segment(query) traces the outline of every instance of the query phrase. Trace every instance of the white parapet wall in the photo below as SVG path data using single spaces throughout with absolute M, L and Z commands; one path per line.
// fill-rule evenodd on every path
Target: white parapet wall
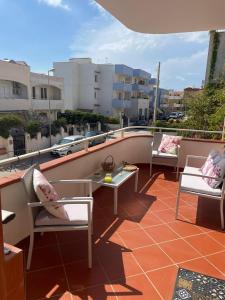
M 89 148 L 87 152 L 83 150 L 77 153 L 48 162 L 41 165 L 42 170 L 47 178 L 51 180 L 66 179 L 81 179 L 86 177 L 100 168 L 103 161 L 109 154 L 113 155 L 115 162 L 118 166 L 123 161 L 127 161 L 135 164 L 140 163 L 149 164 L 149 159 L 150 145 L 153 137 L 149 135 L 134 135 L 128 137 L 115 139 L 95 147 Z M 17 243 L 29 235 L 29 229 L 27 205 L 28 200 L 22 183 L 19 176 L 14 175 L 8 178 L 4 178 L 0 179 L 1 198 L 2 208 L 16 213 L 16 218 L 8 224 L 3 226 L 4 232 L 4 238 L 6 242 L 13 244 Z M 183 139 L 181 146 L 181 156 L 180 167 L 184 166 L 187 154 L 206 156 L 212 149 L 216 149 L 220 151 L 224 150 L 225 142 L 189 139 Z M 79 194 L 81 190 L 76 189 L 74 185 L 60 185 L 56 187 L 60 195 L 65 196 L 71 196 Z M 157 164 L 164 164 L 164 161 L 158 161 Z M 113 201 L 113 199 L 107 199 L 107 201 Z

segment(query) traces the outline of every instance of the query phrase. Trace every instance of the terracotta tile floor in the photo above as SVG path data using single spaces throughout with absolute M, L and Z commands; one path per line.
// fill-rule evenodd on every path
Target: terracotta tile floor
M 47 233 L 43 236 L 37 235 L 35 239 L 35 247 L 30 271 L 26 273 L 27 300 L 53 299 L 68 300 L 82 299 L 86 300 L 91 299 L 101 300 L 110 299 L 161 299 L 170 300 L 173 292 L 178 266 L 183 267 L 217 277 L 225 279 L 225 232 L 220 231 L 219 207 L 217 202 L 183 194 L 181 198 L 180 215 L 178 221 L 174 219 L 176 200 L 177 183 L 174 172 L 161 168 L 156 169 L 152 180 L 148 183 L 148 166 L 140 165 L 139 193 L 133 193 L 133 186 L 134 182 L 132 178 L 119 189 L 119 216 L 113 216 L 113 194 L 111 189 L 101 188 L 94 193 L 94 224 L 93 247 L 93 267 L 91 271 L 87 267 L 87 236 L 85 232 Z M 27 255 L 28 240 L 24 240 L 18 245 L 25 249 L 24 253 Z

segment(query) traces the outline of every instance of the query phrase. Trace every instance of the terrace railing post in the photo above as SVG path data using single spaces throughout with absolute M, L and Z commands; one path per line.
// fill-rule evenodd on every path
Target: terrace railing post
M 88 151 L 89 145 L 89 141 L 85 141 L 84 144 L 84 149 L 87 153 Z

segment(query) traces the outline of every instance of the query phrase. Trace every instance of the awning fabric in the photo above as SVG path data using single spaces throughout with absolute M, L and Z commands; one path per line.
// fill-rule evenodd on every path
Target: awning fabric
M 225 28 L 225 0 L 95 0 L 122 23 L 129 28 L 138 32 L 154 34 L 167 33 L 175 33 L 184 32 L 203 31 L 216 30 Z

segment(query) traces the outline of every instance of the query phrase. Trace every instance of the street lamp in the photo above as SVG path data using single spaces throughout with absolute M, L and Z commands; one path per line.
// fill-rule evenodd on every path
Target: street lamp
M 50 147 L 52 146 L 51 135 L 52 132 L 51 127 L 51 105 L 49 93 L 50 83 L 49 85 L 50 80 L 50 76 L 49 74 L 55 70 L 54 68 L 48 70 L 48 79 L 47 90 L 48 106 L 49 122 L 49 135 Z

